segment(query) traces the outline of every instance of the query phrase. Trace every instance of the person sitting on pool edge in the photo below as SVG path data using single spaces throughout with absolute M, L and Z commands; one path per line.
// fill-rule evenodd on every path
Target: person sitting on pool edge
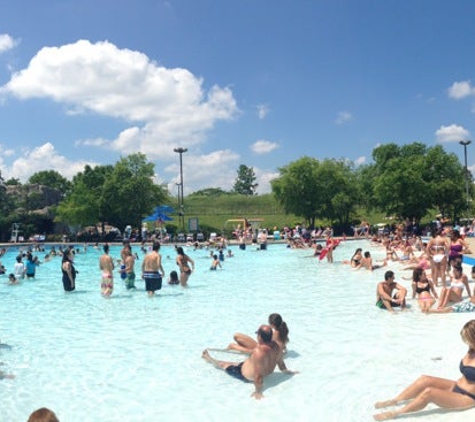
M 395 312 L 393 308 L 396 307 L 401 307 L 401 310 L 404 310 L 406 306 L 406 300 L 405 300 L 407 292 L 406 288 L 394 281 L 395 275 L 393 271 L 389 270 L 384 274 L 385 281 L 378 283 L 377 289 L 376 306 L 382 309 L 386 309 L 391 312 Z M 397 290 L 397 292 L 393 295 L 393 290 Z
M 257 345 L 253 350 L 250 356 L 244 361 L 239 363 L 222 361 L 212 358 L 209 353 L 208 349 L 205 349 L 202 354 L 202 358 L 211 363 L 218 369 L 222 369 L 228 374 L 245 382 L 254 382 L 255 390 L 250 396 L 259 399 L 263 398 L 264 377 L 272 373 L 277 365 L 283 373 L 292 375 L 298 373 L 293 371 L 288 370 L 283 360 L 283 353 L 281 348 L 272 339 L 272 328 L 268 325 L 261 325 L 256 333 L 257 335 Z

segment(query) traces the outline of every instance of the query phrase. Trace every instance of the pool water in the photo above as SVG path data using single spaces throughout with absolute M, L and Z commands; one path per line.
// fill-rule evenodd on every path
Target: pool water
M 36 280 L 23 280 L 20 285 L 7 285 L 7 275 L 0 276 L 0 339 L 12 349 L 0 349 L 1 370 L 17 375 L 15 379 L 0 380 L 0 422 L 25 421 L 34 409 L 45 406 L 52 408 L 62 422 L 169 421 L 363 421 L 372 420 L 374 402 L 392 397 L 422 373 L 455 379 L 459 377 L 458 364 L 467 349 L 458 335 L 462 326 L 472 314 L 422 315 L 413 300 L 409 312 L 393 315 L 374 307 L 376 285 L 387 269 L 395 270 L 398 281 L 410 288 L 409 271 L 403 272 L 397 263 L 373 272 L 352 270 L 340 261 L 350 258 L 356 246 L 371 251 L 374 258 L 383 258 L 384 252 L 363 241 L 346 241 L 336 249 L 334 265 L 311 257 L 312 251 L 287 249 L 285 245 L 269 245 L 267 251 L 248 246 L 244 251 L 232 246 L 234 257 L 225 259 L 222 270 L 210 271 L 209 250 L 185 250 L 197 263 L 187 289 L 166 284 L 156 297 L 148 298 L 139 275 L 143 252 L 134 247 L 140 258 L 136 265 L 137 291 L 129 292 L 117 275 L 113 295 L 109 300 L 100 296 L 99 252 L 91 247 L 75 256 L 75 264 L 79 272 L 74 293 L 65 294 L 62 288 L 59 256 L 37 268 Z M 291 330 L 286 360 L 287 368 L 301 372 L 292 377 L 276 372 L 265 379 L 264 400 L 257 401 L 250 397 L 254 385 L 243 383 L 216 369 L 201 358 L 203 348 L 225 348 L 236 331 L 252 334 L 274 312 L 280 313 Z M 407 421 L 465 421 L 475 418 L 475 410 L 450 413 L 430 405 L 422 414 L 405 417 Z M 176 269 L 174 247 L 165 245 L 161 251 L 166 274 Z M 0 261 L 11 270 L 18 250 L 12 247 Z M 243 356 L 228 352 L 210 352 L 221 360 L 240 361 Z M 111 257 L 119 258 L 120 247 L 111 247 Z

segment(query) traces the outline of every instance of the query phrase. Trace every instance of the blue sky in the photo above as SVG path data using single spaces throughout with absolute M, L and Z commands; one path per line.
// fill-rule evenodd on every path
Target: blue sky
M 69 179 L 87 165 L 112 164 L 125 155 L 140 151 L 156 164 L 157 182 L 167 184 L 174 194 L 179 177 L 179 161 L 174 147 L 189 148 L 183 156 L 185 194 L 208 187 L 232 188 L 240 163 L 254 168 L 259 181 L 258 193 L 270 192 L 269 181 L 278 174 L 278 169 L 305 155 L 321 158 L 345 158 L 358 165 L 371 162 L 372 149 L 385 142 L 404 144 L 419 141 L 429 146 L 440 144 L 463 159 L 462 139 L 471 139 L 475 131 L 475 2 L 468 0 L 273 0 L 44 0 L 0 0 L 0 169 L 4 178 L 17 177 L 23 182 L 36 171 L 54 169 Z M 475 143 L 467 148 L 469 169 L 475 170 Z

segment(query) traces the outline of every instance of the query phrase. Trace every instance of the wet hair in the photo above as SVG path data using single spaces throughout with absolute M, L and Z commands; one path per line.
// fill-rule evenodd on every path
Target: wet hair
M 158 242 L 154 242 L 152 248 L 153 251 L 159 251 L 160 247 L 160 243 Z
M 415 282 L 419 282 L 421 278 L 424 271 L 422 268 L 418 267 L 413 270 L 413 281 Z
M 218 258 L 218 257 L 215 253 L 213 256 L 214 261 L 215 260 L 219 259 Z
M 104 244 L 103 249 L 104 252 L 107 253 L 109 252 L 109 246 L 108 244 Z
M 59 422 L 59 420 L 55 414 L 54 412 L 47 408 L 42 408 L 35 410 L 29 417 L 27 421 L 28 422 Z
M 264 325 L 258 328 L 257 334 L 260 335 L 264 343 L 270 343 L 272 340 L 272 331 L 271 327 L 267 325 Z
M 170 280 L 173 281 L 178 281 L 178 276 L 177 271 L 174 270 L 170 272 Z
M 475 320 L 469 320 L 463 327 L 460 333 L 463 340 L 469 347 L 468 353 L 474 353 L 475 351 Z
M 387 271 L 386 272 L 384 276 L 385 280 L 387 280 L 395 275 L 393 271 L 389 270 Z
M 461 264 L 462 263 L 457 262 L 455 263 L 454 263 L 452 267 L 453 269 L 459 271 L 462 275 L 463 271 L 463 268 Z
M 274 314 L 270 314 L 268 320 L 270 325 L 273 325 L 279 334 L 279 336 L 282 342 L 285 343 L 289 342 L 289 340 L 288 336 L 289 330 L 286 323 L 283 320 L 280 314 L 276 313 L 272 313 Z
M 177 247 L 176 250 L 177 254 L 181 255 L 185 255 L 183 248 L 180 246 L 181 247 Z
M 370 257 L 370 253 L 371 252 L 368 251 L 364 252 L 364 256 L 365 258 L 369 258 Z

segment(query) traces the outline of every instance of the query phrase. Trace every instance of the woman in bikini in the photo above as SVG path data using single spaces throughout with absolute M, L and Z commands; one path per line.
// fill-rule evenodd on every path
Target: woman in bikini
M 458 263 L 462 263 L 463 256 L 463 252 L 465 252 L 467 248 L 466 244 L 462 238 L 459 231 L 454 229 L 451 233 L 448 261 L 448 271 L 450 271 L 451 266 L 455 265 Z
M 438 298 L 437 292 L 434 285 L 432 281 L 428 279 L 425 271 L 421 268 L 416 268 L 413 272 L 413 280 L 412 284 L 413 294 L 412 298 L 414 299 L 417 296 L 419 306 L 422 312 L 428 312 L 429 310 L 435 303 Z
M 189 256 L 185 254 L 182 247 L 179 247 L 176 249 L 177 253 L 176 262 L 180 270 L 180 283 L 182 287 L 187 287 L 187 283 L 190 276 L 194 268 L 195 263 Z M 191 269 L 190 267 L 189 263 L 191 265 Z
M 441 309 L 445 307 L 449 302 L 453 303 L 457 303 L 462 301 L 463 288 L 465 288 L 468 294 L 468 297 L 471 297 L 470 288 L 468 282 L 468 277 L 463 274 L 463 269 L 461 264 L 458 264 L 453 267 L 453 274 L 451 278 L 450 283 L 446 286 L 444 286 L 440 295 L 440 300 L 438 308 Z
M 470 408 L 475 406 L 475 320 L 471 320 L 464 325 L 461 331 L 461 335 L 462 339 L 469 347 L 466 354 L 462 359 L 459 366 L 462 376 L 456 381 L 442 378 L 423 375 L 394 398 L 389 400 L 377 402 L 374 407 L 378 409 L 390 406 L 397 406 L 403 402 L 407 402 L 403 407 L 396 410 L 381 413 L 374 415 L 374 419 L 378 421 L 383 421 L 395 418 L 400 415 L 421 410 L 431 403 L 443 408 L 460 410 Z
M 428 242 L 426 250 L 428 252 L 431 263 L 431 278 L 437 287 L 439 278 L 441 279 L 442 285 L 445 285 L 446 272 L 447 266 L 447 256 L 449 248 L 449 245 L 446 239 L 441 236 L 442 230 L 438 230 L 433 236 L 433 238 Z

